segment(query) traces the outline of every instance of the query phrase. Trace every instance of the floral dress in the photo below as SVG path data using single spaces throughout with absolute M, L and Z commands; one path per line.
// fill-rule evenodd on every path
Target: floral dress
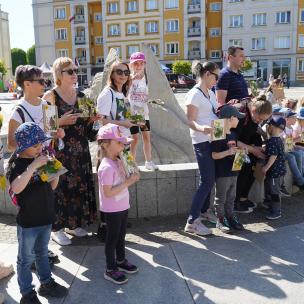
M 55 206 L 56 218 L 52 229 L 57 230 L 64 228 L 74 229 L 78 227 L 83 227 L 90 224 L 95 219 L 96 213 L 96 204 L 94 184 L 92 170 L 92 165 L 89 147 L 88 139 L 92 138 L 96 135 L 96 131 L 92 130 L 93 123 L 88 123 L 88 119 L 82 118 L 78 118 L 74 125 L 64 127 L 65 132 L 64 143 L 64 148 L 60 151 L 56 146 L 56 156 L 69 171 L 60 177 L 59 184 L 55 192 Z M 79 112 L 78 107 L 78 102 L 74 105 L 70 105 L 63 101 L 56 91 L 53 90 L 55 97 L 55 103 L 58 108 L 58 114 L 59 118 L 65 113 L 71 110 L 74 112 Z M 78 93 L 77 99 L 83 97 L 83 93 Z

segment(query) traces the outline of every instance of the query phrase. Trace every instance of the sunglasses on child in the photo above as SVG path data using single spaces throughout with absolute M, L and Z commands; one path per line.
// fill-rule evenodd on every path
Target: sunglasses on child
M 41 85 L 44 86 L 46 82 L 45 79 L 41 78 L 42 79 L 33 79 L 28 81 L 33 82 L 37 82 Z
M 129 76 L 130 75 L 130 71 L 129 70 L 125 70 L 117 69 L 112 72 L 115 72 L 120 76 L 124 74 L 125 76 Z
M 65 72 L 69 75 L 73 75 L 73 73 L 77 74 L 78 70 L 76 69 L 66 69 L 68 70 L 63 70 L 62 73 Z

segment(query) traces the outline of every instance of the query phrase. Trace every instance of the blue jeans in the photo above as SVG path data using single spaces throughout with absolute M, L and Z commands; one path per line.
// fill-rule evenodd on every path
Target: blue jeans
M 300 186 L 304 185 L 303 168 L 303 156 L 301 151 L 293 151 L 285 154 L 291 171 L 296 184 Z
M 36 227 L 28 228 L 24 228 L 18 225 L 17 226 L 18 247 L 17 268 L 17 272 L 18 282 L 21 294 L 24 295 L 32 291 L 34 287 L 32 284 L 32 277 L 31 266 L 34 261 L 36 262 L 36 267 L 39 280 L 42 284 L 47 283 L 51 280 L 51 272 L 49 263 L 48 258 L 48 244 L 50 239 L 51 229 L 51 225 L 40 226 Z
M 200 183 L 198 188 L 193 198 L 192 203 L 189 219 L 192 223 L 195 219 L 199 217 L 200 213 L 205 211 L 209 208 L 210 202 L 210 194 L 215 182 L 215 171 L 214 160 L 212 159 L 211 144 L 208 142 L 202 142 L 204 143 L 194 144 L 194 151 L 196 155 L 197 160 L 200 174 Z

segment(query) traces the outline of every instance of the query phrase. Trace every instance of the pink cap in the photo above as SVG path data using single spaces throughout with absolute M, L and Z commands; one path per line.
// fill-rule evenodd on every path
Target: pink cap
M 125 144 L 126 144 L 130 143 L 133 139 L 127 137 L 122 134 L 122 131 L 121 131 L 119 126 L 114 124 L 108 123 L 100 128 L 97 135 L 97 140 L 106 139 L 111 139 L 116 140 Z
M 130 57 L 130 63 L 133 63 L 137 61 L 145 61 L 145 57 L 144 53 L 140 52 L 137 52 L 133 53 Z

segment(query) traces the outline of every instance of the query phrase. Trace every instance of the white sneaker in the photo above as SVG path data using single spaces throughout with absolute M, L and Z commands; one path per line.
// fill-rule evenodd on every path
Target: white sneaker
M 146 161 L 145 164 L 145 168 L 148 170 L 153 171 L 158 170 L 158 166 L 152 161 Z
M 200 218 L 201 220 L 205 221 L 209 221 L 211 223 L 216 224 L 217 222 L 217 218 L 211 209 L 208 209 L 205 213 L 201 213 Z
M 212 231 L 204 225 L 201 222 L 200 218 L 197 218 L 192 224 L 188 223 L 188 220 L 184 229 L 185 233 L 186 232 L 194 233 L 195 234 L 204 236 L 212 234 Z
M 5 264 L 4 262 L 0 262 L 0 279 L 4 278 L 10 275 L 14 272 L 14 269 L 12 264 Z
M 84 229 L 80 227 L 74 229 L 73 230 L 68 228 L 65 228 L 65 232 L 69 234 L 73 235 L 77 237 L 83 237 L 88 235 L 88 232 Z
M 51 235 L 52 240 L 59 244 L 59 245 L 63 246 L 70 245 L 72 243 L 71 241 L 66 235 L 63 230 L 55 231 L 57 232 L 52 232 Z

